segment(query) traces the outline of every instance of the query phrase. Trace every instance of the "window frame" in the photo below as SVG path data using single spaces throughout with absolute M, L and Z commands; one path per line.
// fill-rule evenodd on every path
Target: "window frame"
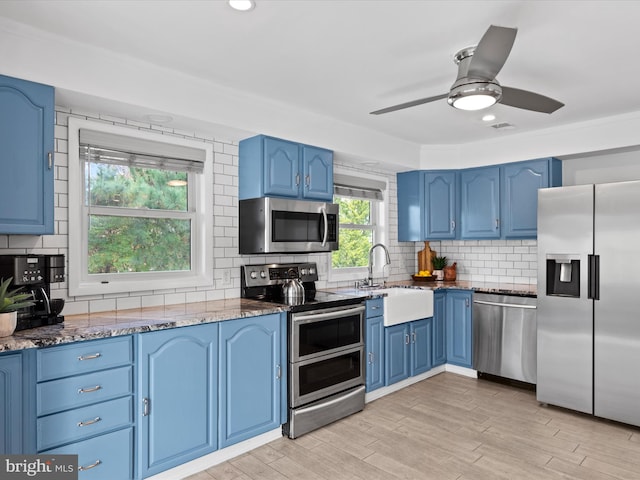
M 382 243 L 388 246 L 388 211 L 389 207 L 388 202 L 388 179 L 384 177 L 367 174 L 357 171 L 336 169 L 336 173 L 342 174 L 346 176 L 356 177 L 356 176 L 373 180 L 383 183 L 385 186 L 382 192 L 383 200 L 370 200 L 371 204 L 371 220 L 373 227 L 373 246 L 377 243 Z M 360 267 L 333 268 L 332 261 L 332 255 L 328 255 L 328 264 L 327 268 L 328 274 L 328 281 L 334 282 L 362 280 L 368 276 L 368 266 Z M 374 267 L 373 272 L 374 276 L 379 277 L 384 274 L 384 263 L 381 249 L 374 250 Z M 369 230 L 369 228 L 364 228 L 360 225 L 353 225 L 348 228 L 363 230 Z M 338 229 L 343 228 L 343 224 L 341 222 Z M 334 194 L 334 198 L 340 196 Z
M 69 209 L 69 261 L 68 284 L 70 296 L 78 296 L 123 293 L 181 288 L 212 287 L 214 283 L 213 268 L 213 145 L 200 141 L 168 136 L 146 131 L 71 117 L 68 123 L 68 135 L 69 177 L 68 181 Z M 182 146 L 203 150 L 205 154 L 204 170 L 202 174 L 189 173 L 189 216 L 192 222 L 191 237 L 191 267 L 190 271 L 112 273 L 108 274 L 88 274 L 88 229 L 89 215 L 101 211 L 108 211 L 110 207 L 95 207 L 88 208 L 85 204 L 85 159 L 79 154 L 80 140 L 80 129 L 90 130 L 150 141 L 169 146 Z M 138 218 L 151 218 L 165 215 L 167 211 L 163 210 L 161 214 L 152 210 L 146 215 L 122 215 L 128 209 L 119 209 L 119 216 L 132 216 Z

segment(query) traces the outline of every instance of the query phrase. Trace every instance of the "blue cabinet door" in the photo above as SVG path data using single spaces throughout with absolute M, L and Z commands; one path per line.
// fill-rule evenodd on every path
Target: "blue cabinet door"
M 22 358 L 20 353 L 4 355 L 0 356 L 0 400 L 0 445 L 0 454 L 17 454 L 24 453 L 22 448 L 23 432 L 22 423 L 23 419 L 22 372 Z
M 385 385 L 389 385 L 410 377 L 410 342 L 409 327 L 406 323 L 385 328 Z
M 277 314 L 227 321 L 220 323 L 219 357 L 220 369 L 219 411 L 219 447 L 225 447 L 279 427 L 281 423 L 281 377 L 287 365 L 282 364 L 281 346 L 281 316 Z
M 299 169 L 299 153 L 298 144 L 270 137 L 264 137 L 264 167 L 265 171 L 264 184 L 264 195 L 269 196 L 298 197 L 299 193 L 300 184 L 302 180 Z
M 429 371 L 432 367 L 432 318 L 421 319 L 410 323 L 411 351 L 411 358 L 410 375 L 413 376 Z
M 38 235 L 54 233 L 54 171 L 53 164 L 54 142 L 54 91 L 53 87 L 0 75 L 0 172 L 0 234 L 25 234 Z
M 322 200 L 331 202 L 333 198 L 333 151 L 306 145 L 302 145 L 302 162 L 303 186 L 302 197 L 306 199 Z
M 446 295 L 446 313 L 447 363 L 461 366 L 471 368 L 472 364 L 472 291 L 449 290 Z
M 537 213 L 538 189 L 561 185 L 561 161 L 550 158 L 516 163 L 504 165 L 501 170 L 502 204 L 502 229 L 504 238 L 537 238 Z
M 457 172 L 453 171 L 426 171 L 424 177 L 424 197 L 425 203 L 424 214 L 425 236 L 427 240 L 434 239 L 452 239 L 456 238 L 457 217 Z
M 384 386 L 384 333 L 383 316 L 377 316 L 366 318 L 365 340 L 366 362 L 366 391 L 369 392 Z
M 396 174 L 397 186 L 397 204 L 398 226 L 398 241 L 406 242 L 411 241 L 420 241 L 425 239 L 424 224 L 424 181 L 423 183 L 424 172 L 418 171 L 409 171 Z
M 446 321 L 445 316 L 446 308 L 445 304 L 446 298 L 446 292 L 442 291 L 434 292 L 434 305 L 433 328 L 433 366 L 437 366 L 445 364 L 447 360 L 446 343 Z
M 495 239 L 500 238 L 500 168 L 496 166 L 463 170 L 460 175 L 461 193 L 461 215 L 462 227 L 461 238 L 488 239 Z
M 149 476 L 216 450 L 217 380 L 217 356 L 218 324 L 214 323 L 159 331 L 139 335 L 139 389 L 138 426 L 140 430 L 138 450 L 139 467 L 142 478 Z

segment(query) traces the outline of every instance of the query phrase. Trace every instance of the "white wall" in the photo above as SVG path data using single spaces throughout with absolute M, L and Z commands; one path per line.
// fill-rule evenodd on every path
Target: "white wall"
M 240 265 L 253 263 L 314 261 L 318 263 L 321 279 L 318 283 L 319 288 L 340 286 L 337 282 L 327 282 L 327 270 L 330 259 L 330 254 L 294 255 L 242 256 L 238 254 L 238 142 L 203 134 L 177 130 L 122 118 L 56 107 L 55 146 L 55 234 L 42 236 L 18 235 L 0 235 L 0 254 L 61 253 L 67 256 L 75 254 L 68 251 L 68 230 L 77 227 L 68 223 L 68 169 L 67 128 L 69 116 L 109 123 L 128 128 L 153 131 L 159 134 L 177 136 L 199 140 L 212 144 L 214 148 L 214 271 L 215 285 L 212 289 L 192 288 L 172 288 L 169 284 L 166 289 L 126 294 L 98 295 L 79 297 L 68 297 L 66 283 L 54 284 L 52 288 L 52 297 L 66 299 L 64 311 L 65 315 L 174 304 L 240 297 Z M 386 271 L 389 280 L 408 280 L 407 272 L 413 268 L 414 249 L 412 244 L 400 244 L 395 239 L 388 243 L 392 261 L 391 268 Z M 396 183 L 394 174 L 366 167 L 366 173 L 388 177 L 390 212 L 388 225 L 390 238 L 397 239 Z M 356 173 L 365 171 L 363 167 L 338 159 L 336 165 Z M 231 274 L 231 284 L 223 284 L 224 270 L 229 270 Z
M 594 155 L 584 156 L 573 156 L 562 161 L 563 171 L 563 185 L 575 185 L 616 182 L 634 180 L 640 180 L 640 149 L 634 149 L 632 150 L 607 152 Z

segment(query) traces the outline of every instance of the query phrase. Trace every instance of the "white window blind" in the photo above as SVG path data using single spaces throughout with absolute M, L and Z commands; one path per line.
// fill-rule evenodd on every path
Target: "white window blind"
M 366 178 L 355 177 L 336 173 L 334 176 L 334 194 L 340 196 L 345 197 L 383 201 L 383 193 L 386 187 L 384 182 Z
M 183 171 L 203 173 L 206 155 L 204 150 L 180 145 L 165 143 L 99 131 L 80 129 L 79 133 L 80 153 L 81 157 L 93 163 L 104 163 L 143 168 L 160 168 L 175 171 Z

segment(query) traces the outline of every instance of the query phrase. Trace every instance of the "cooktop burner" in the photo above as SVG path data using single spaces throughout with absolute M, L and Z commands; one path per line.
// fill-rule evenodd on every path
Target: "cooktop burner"
M 315 283 L 317 279 L 317 267 L 314 262 L 308 263 L 273 264 L 257 265 L 247 265 L 241 267 L 241 297 L 254 299 L 284 305 L 289 305 L 292 312 L 298 312 L 324 308 L 338 307 L 357 304 L 363 301 L 363 297 L 344 295 L 316 290 Z M 283 297 L 282 286 L 285 281 L 294 278 L 300 279 L 305 291 L 304 301 L 295 304 L 287 303 Z

